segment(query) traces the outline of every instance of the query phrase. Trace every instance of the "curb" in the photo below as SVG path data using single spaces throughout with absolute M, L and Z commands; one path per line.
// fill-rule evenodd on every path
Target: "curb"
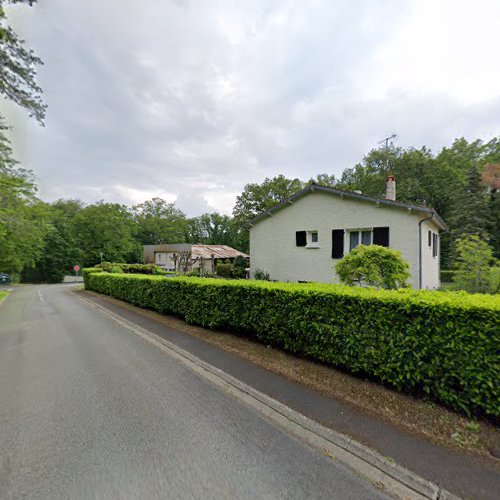
M 322 425 L 268 396 L 221 370 L 200 359 L 169 341 L 123 318 L 100 305 L 71 291 L 81 301 L 105 314 L 112 320 L 163 350 L 196 373 L 251 407 L 279 427 L 330 457 L 345 465 L 386 493 L 396 498 L 409 499 L 458 500 L 459 498 L 448 491 L 387 459 L 386 457 L 346 436 Z

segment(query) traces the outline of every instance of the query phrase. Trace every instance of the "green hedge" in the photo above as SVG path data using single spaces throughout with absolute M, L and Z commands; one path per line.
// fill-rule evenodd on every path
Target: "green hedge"
M 195 278 L 165 278 L 153 276 L 95 273 L 89 269 L 84 272 L 86 288 L 117 297 L 138 306 L 184 317 L 187 322 L 209 328 L 246 333 L 263 342 L 364 375 L 368 375 L 406 392 L 428 396 L 467 414 L 485 414 L 495 418 L 500 417 L 500 297 L 470 294 L 462 292 L 446 293 L 408 290 L 388 291 L 338 285 L 277 283 Z
M 134 264 L 118 263 L 104 262 L 95 266 L 96 269 L 101 269 L 107 272 L 114 272 L 115 268 L 120 268 L 123 273 L 130 274 L 147 274 L 156 275 L 173 274 L 175 273 L 168 272 L 163 269 L 155 264 Z

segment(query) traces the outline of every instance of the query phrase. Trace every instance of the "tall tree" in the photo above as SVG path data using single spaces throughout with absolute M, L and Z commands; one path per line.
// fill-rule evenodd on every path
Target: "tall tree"
M 180 209 L 176 208 L 174 203 L 170 203 L 160 198 L 154 198 L 132 208 L 137 228 L 137 237 L 143 245 L 151 244 L 172 243 L 179 243 L 183 242 L 185 236 L 187 225 L 185 214 Z
M 279 175 L 271 179 L 267 177 L 262 184 L 255 183 L 247 184 L 244 188 L 242 194 L 237 197 L 235 206 L 233 210 L 233 216 L 238 223 L 242 223 L 246 222 L 260 213 L 270 208 L 303 188 L 304 186 L 303 182 L 296 178 L 292 179 L 287 178 L 283 175 Z
M 41 96 L 42 91 L 36 82 L 36 68 L 43 63 L 40 58 L 35 55 L 33 51 L 25 46 L 25 42 L 19 37 L 8 23 L 4 7 L 6 3 L 16 4 L 21 3 L 34 4 L 37 0 L 0 0 L 0 65 L 2 69 L 0 73 L 0 93 L 6 98 L 14 102 L 24 109 L 39 122 L 43 123 L 46 109 Z
M 491 223 L 486 188 L 482 182 L 479 170 L 476 166 L 471 166 L 468 171 L 467 176 L 467 187 L 465 191 L 454 200 L 452 211 L 449 217 L 449 221 L 452 226 L 452 235 L 455 240 L 464 235 L 476 235 L 481 239 L 485 241 L 489 241 L 489 234 L 488 230 Z
M 188 231 L 185 239 L 190 243 L 215 244 L 219 244 L 226 245 L 237 248 L 240 244 L 239 237 L 239 232 L 237 227 L 229 216 L 220 214 L 216 213 L 207 213 L 197 217 L 192 218 L 188 220 Z
M 141 252 L 137 241 L 134 236 L 135 226 L 132 215 L 125 205 L 106 203 L 102 201 L 93 205 L 89 205 L 78 212 L 75 216 L 72 224 L 75 239 L 80 250 L 80 262 L 85 266 L 92 266 L 101 261 L 120 262 L 133 262 L 140 258 Z
M 489 209 L 491 216 L 491 224 L 490 228 L 491 240 L 494 256 L 498 259 L 500 259 L 500 163 L 490 163 L 486 165 L 482 175 L 482 179 L 489 192 Z

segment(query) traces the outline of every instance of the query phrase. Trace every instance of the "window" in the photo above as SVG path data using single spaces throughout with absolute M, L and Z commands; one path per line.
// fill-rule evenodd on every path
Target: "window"
M 307 234 L 307 243 L 306 247 L 309 248 L 319 248 L 318 230 L 313 230 L 315 231 L 308 231 Z
M 438 249 L 439 238 L 438 234 L 434 233 L 432 233 L 432 254 L 433 258 L 436 258 L 437 257 L 439 252 Z
M 360 244 L 366 245 L 370 245 L 372 242 L 372 230 L 349 230 L 349 251 L 351 251 L 355 248 Z
M 432 243 L 432 233 L 429 229 L 428 234 L 428 246 L 431 247 Z

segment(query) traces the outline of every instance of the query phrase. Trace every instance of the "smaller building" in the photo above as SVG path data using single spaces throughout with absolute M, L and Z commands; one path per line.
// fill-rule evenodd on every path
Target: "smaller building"
M 158 245 L 147 245 L 143 246 L 144 256 L 144 263 L 153 263 L 167 270 L 182 273 L 196 269 L 200 269 L 200 274 L 214 274 L 218 263 L 225 261 L 233 262 L 236 257 L 241 256 L 245 258 L 250 256 L 226 245 L 180 244 L 160 244 Z

